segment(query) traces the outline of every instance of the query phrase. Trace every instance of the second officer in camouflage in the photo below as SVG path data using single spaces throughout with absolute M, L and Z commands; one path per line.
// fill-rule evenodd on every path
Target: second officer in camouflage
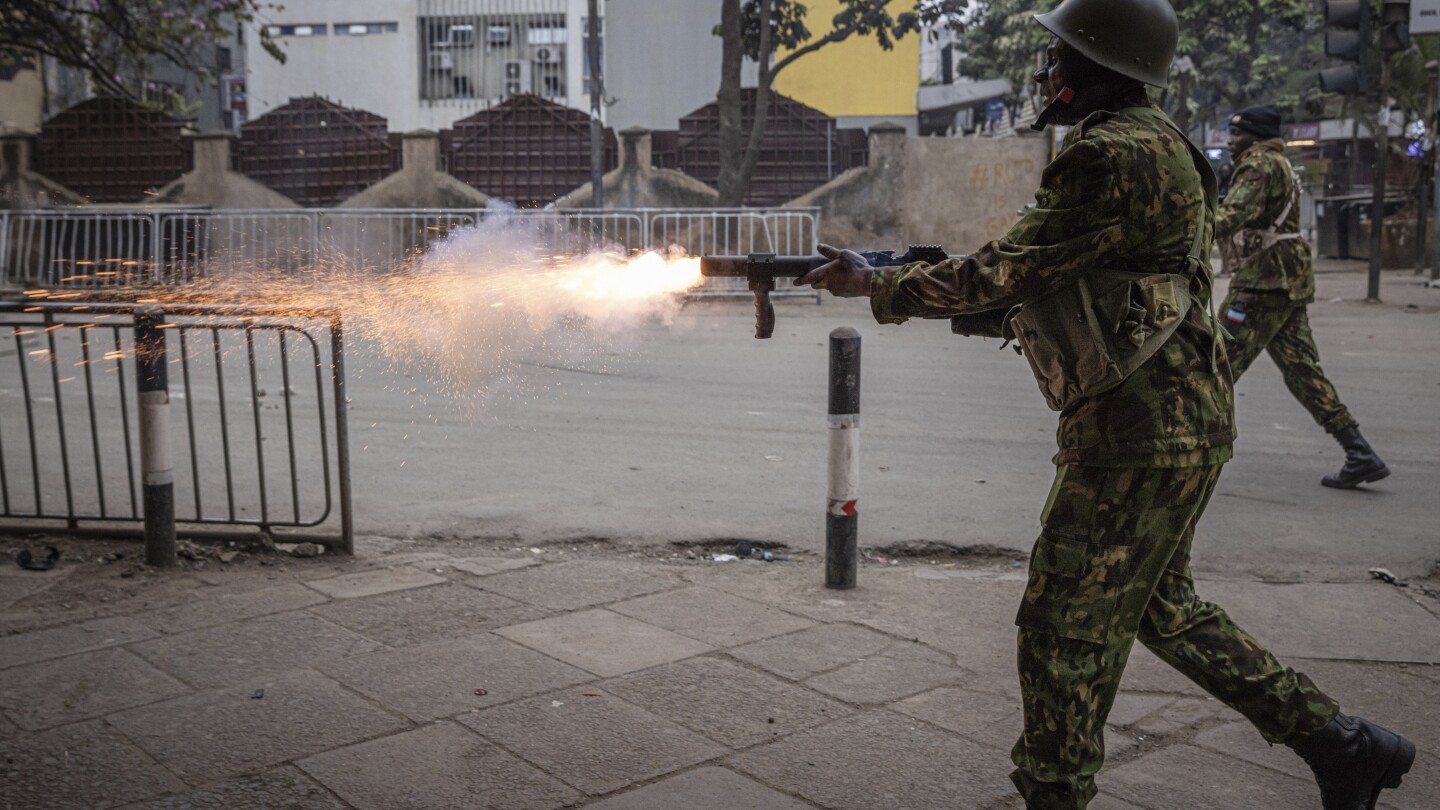
M 1217 185 L 1209 164 L 1147 96 L 1144 84 L 1164 85 L 1179 34 L 1175 14 L 1165 0 L 1068 0 L 1037 20 L 1055 35 L 1037 78 L 1048 105 L 1040 120 L 1073 125 L 1061 152 L 1043 173 L 1035 204 L 1006 235 L 965 258 L 875 270 L 858 253 L 819 246 L 831 261 L 795 281 L 846 296 L 868 296 L 878 322 L 948 317 L 959 333 L 1006 336 L 1021 345 L 1048 403 L 1060 413 L 1056 475 L 1031 557 L 1028 584 L 1016 619 L 1024 730 L 1012 751 L 1012 780 L 1031 810 L 1083 810 L 1096 793 L 1095 777 L 1104 760 L 1103 728 L 1136 640 L 1253 723 L 1267 740 L 1292 746 L 1315 770 L 1326 810 L 1364 810 L 1382 788 L 1396 786 L 1414 758 L 1414 746 L 1384 729 L 1340 713 L 1337 704 L 1309 679 L 1282 664 L 1219 607 L 1197 598 L 1189 566 L 1195 526 L 1210 499 L 1234 438 L 1231 373 L 1208 307 L 1213 278 L 1208 264 Z
M 1295 172 L 1284 156 L 1280 113 L 1274 106 L 1259 106 L 1240 111 L 1230 121 L 1230 148 L 1236 165 L 1230 189 L 1216 219 L 1216 239 L 1228 242 L 1237 260 L 1228 294 L 1222 308 L 1224 326 L 1235 339 L 1228 346 L 1233 377 L 1238 380 L 1262 351 L 1267 351 L 1278 366 L 1289 390 L 1322 428 L 1335 437 L 1346 453 L 1343 469 L 1322 479 L 1324 486 L 1347 489 L 1388 477 L 1389 470 L 1360 433 L 1358 426 L 1321 368 L 1306 309 L 1314 299 L 1315 283 L 1309 244 L 1300 235 L 1300 194 Z

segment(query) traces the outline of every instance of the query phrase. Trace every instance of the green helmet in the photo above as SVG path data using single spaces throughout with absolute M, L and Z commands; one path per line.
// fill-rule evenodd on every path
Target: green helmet
M 1052 12 L 1036 15 L 1035 19 L 1054 35 L 1094 62 L 1117 73 L 1147 84 L 1163 87 L 1168 84 L 1168 73 L 1177 47 L 1178 23 L 1174 8 L 1165 0 L 1065 0 Z

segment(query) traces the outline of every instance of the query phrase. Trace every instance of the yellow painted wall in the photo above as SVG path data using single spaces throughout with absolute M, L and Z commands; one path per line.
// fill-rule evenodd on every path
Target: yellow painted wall
M 832 116 L 915 115 L 918 84 L 920 36 L 911 33 L 886 52 L 870 37 L 855 37 L 843 42 L 830 44 L 802 57 L 782 71 L 776 78 L 775 87 L 778 92 Z M 814 38 L 822 37 L 833 29 L 831 21 L 842 5 L 838 0 L 805 0 L 808 9 L 807 24 Z M 909 3 L 895 2 L 896 12 L 909 9 Z

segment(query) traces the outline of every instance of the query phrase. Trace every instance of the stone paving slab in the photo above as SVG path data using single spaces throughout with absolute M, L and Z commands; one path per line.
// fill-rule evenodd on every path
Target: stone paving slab
M 805 684 L 816 690 L 851 703 L 874 704 L 891 702 L 935 687 L 952 684 L 964 679 L 966 674 L 947 655 L 913 642 L 895 642 L 882 651 L 832 671 L 807 679 Z
M 0 740 L 0 807 L 16 809 L 82 807 L 89 808 L 109 808 L 167 792 L 179 785 L 143 752 L 97 720 L 85 722 Z
M 704 587 L 692 587 L 610 605 L 611 610 L 659 626 L 719 648 L 733 647 L 760 639 L 781 635 L 814 625 L 813 621 L 775 608 Z
M 239 620 L 295 610 L 327 602 L 326 597 L 298 583 L 283 583 L 247 591 L 207 594 L 204 589 L 197 591 L 194 601 L 172 607 L 139 614 L 136 618 L 161 633 L 174 634 Z
M 1319 792 L 1313 780 L 1306 781 L 1190 745 L 1176 745 L 1153 752 L 1126 764 L 1102 771 L 1096 782 L 1108 792 L 1142 807 L 1164 810 L 1171 808 L 1205 808 L 1209 810 L 1254 810 L 1258 808 L 1293 808 L 1300 810 L 1319 806 Z
M 1146 736 L 1189 736 L 1200 729 L 1240 717 L 1240 715 L 1216 699 L 1208 697 L 1202 698 L 1183 697 L 1175 700 L 1157 711 L 1150 713 L 1130 725 L 1132 732 Z
M 603 609 L 594 609 L 499 629 L 498 634 L 602 677 L 611 677 L 712 651 L 708 645 L 655 626 Z
M 242 683 L 271 674 L 380 649 L 382 645 L 306 611 L 296 611 L 197 630 L 140 643 L 131 648 L 157 666 L 200 688 L 210 688 Z
M 447 581 L 443 577 L 408 566 L 397 567 L 358 572 L 325 579 L 307 581 L 306 585 L 334 599 L 349 599 L 438 584 Z
M 480 578 L 467 585 L 556 611 L 574 610 L 632 598 L 678 587 L 682 582 L 672 573 L 605 560 L 574 560 Z
M 699 657 L 661 666 L 601 683 L 602 689 L 732 748 L 744 748 L 851 714 L 851 708 L 799 686 L 724 659 Z
M 825 624 L 743 646 L 729 651 L 735 658 L 794 680 L 801 680 L 878 653 L 890 647 L 894 639 L 872 629 L 848 624 Z
M 891 568 L 863 567 L 859 587 L 853 591 L 836 591 L 823 588 L 823 579 L 810 566 L 774 566 L 747 574 L 737 569 L 728 572 L 702 568 L 694 577 L 696 582 L 785 609 L 819 621 L 860 623 L 897 637 L 912 638 L 953 655 L 964 668 L 993 678 L 1014 680 L 1015 615 L 1024 587 L 1023 578 L 980 578 L 967 571 L 906 565 Z
M 455 583 L 340 601 L 313 608 L 312 612 L 349 629 L 393 647 L 409 646 L 449 638 L 468 636 L 507 625 L 539 619 L 549 615 L 547 610 Z
M 0 671 L 0 705 L 17 724 L 26 729 L 35 730 L 101 716 L 113 712 L 158 701 L 190 691 L 188 687 L 124 648 L 110 648 L 59 659 L 44 661 Z
M 448 567 L 478 576 L 483 576 L 530 567 L 541 564 L 539 560 L 532 558 L 468 557 L 466 558 L 453 558 L 438 562 L 435 567 Z
M 957 807 L 982 808 L 1015 794 L 1007 775 L 1011 768 L 1005 753 L 892 712 L 875 710 L 794 735 L 731 757 L 729 765 L 771 786 L 835 810 L 875 810 L 879 808 L 904 808 L 908 810 L 953 810 Z
M 251 684 L 187 696 L 110 716 L 109 722 L 190 785 L 205 784 L 409 727 L 409 722 L 378 708 L 317 672 L 301 670 Z M 263 699 L 252 698 L 255 688 L 264 688 Z
M 421 723 L 473 709 L 483 708 L 594 679 L 589 673 L 488 633 L 394 650 L 381 651 L 320 665 L 321 670 L 348 686 Z
M 1251 582 L 1214 581 L 1202 583 L 1200 597 L 1221 604 L 1231 617 L 1281 658 L 1298 657 L 1406 661 L 1440 663 L 1440 622 L 1396 588 L 1377 582 L 1350 584 L 1309 583 L 1276 585 Z
M 104 648 L 156 637 L 157 633 L 136 619 L 128 617 L 102 619 L 39 631 L 0 637 L 0 669 Z
M 724 754 L 728 750 L 656 714 L 612 696 L 586 697 L 562 691 L 458 717 L 460 722 L 554 776 L 587 793 L 603 794 L 685 768 Z
M 75 569 L 71 566 L 62 564 L 46 572 L 38 572 L 21 569 L 14 565 L 0 566 L 0 610 L 7 610 L 30 596 L 44 591 L 70 577 Z M 42 548 L 34 547 L 32 553 L 43 552 Z
M 225 780 L 178 795 L 172 795 L 127 806 L 124 810 L 282 810 L 350 810 L 349 806 L 339 800 L 328 790 L 292 766 L 283 766 L 273 769 Z
M 701 767 L 612 798 L 586 805 L 585 810 L 727 810 L 810 810 L 811 806 L 726 769 L 714 767 Z
M 919 694 L 894 704 L 890 709 L 928 722 L 959 734 L 986 745 L 999 748 L 1008 753 L 1021 732 L 1023 717 L 1019 700 L 955 687 L 943 687 Z
M 1123 676 L 1121 686 L 1122 692 L 1147 693 L 1161 693 L 1169 695 L 1187 695 L 1200 697 L 1207 695 L 1200 687 L 1137 643 L 1133 648 Z
M 1107 719 L 1107 724 L 1119 727 L 1129 726 L 1140 721 L 1147 716 L 1164 708 L 1177 700 L 1174 696 L 1147 694 L 1125 691 L 1124 686 L 1125 682 L 1122 678 L 1122 689 L 1113 704 Z
M 549 810 L 570 805 L 581 797 L 575 790 L 454 723 L 442 722 L 319 754 L 299 761 L 298 765 L 359 810 L 450 810 L 454 808 L 505 808 L 509 810 Z

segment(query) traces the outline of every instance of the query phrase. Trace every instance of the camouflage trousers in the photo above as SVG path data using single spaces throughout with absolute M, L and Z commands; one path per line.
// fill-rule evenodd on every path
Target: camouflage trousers
M 1285 383 L 1294 397 L 1307 409 L 1316 422 L 1331 434 L 1357 424 L 1321 368 L 1318 353 L 1309 324 L 1306 305 L 1293 303 L 1282 297 L 1277 301 L 1268 300 L 1266 295 L 1231 290 L 1219 311 L 1221 322 L 1234 339 L 1227 344 L 1233 378 L 1237 381 L 1262 351 L 1267 351 L 1280 369 Z
M 1083 810 L 1096 793 L 1094 778 L 1104 760 L 1103 730 L 1134 642 L 1138 640 L 1157 656 L 1248 719 L 1272 743 L 1294 744 L 1332 720 L 1339 707 L 1306 677 L 1285 666 L 1215 605 L 1200 600 L 1195 593 L 1190 564 L 1194 527 L 1211 497 L 1221 466 L 1178 468 L 1109 468 L 1061 465 L 1042 518 L 1043 529 L 1031 555 L 1028 586 L 1018 615 L 1018 663 L 1024 715 L 1023 734 L 1012 750 L 1013 781 L 1031 810 Z

